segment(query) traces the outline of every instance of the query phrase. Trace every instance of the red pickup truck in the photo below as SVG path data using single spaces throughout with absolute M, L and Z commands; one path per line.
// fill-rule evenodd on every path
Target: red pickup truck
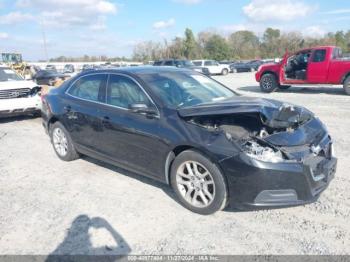
M 293 85 L 309 85 L 319 84 L 336 85 L 343 85 L 346 94 L 350 95 L 350 58 L 347 59 L 342 57 L 342 53 L 340 48 L 333 46 L 321 46 L 318 47 L 301 50 L 293 54 L 286 54 L 280 63 L 262 65 L 258 70 L 256 74 L 256 80 L 260 83 L 260 87 L 263 92 L 269 93 L 274 91 L 277 89 L 286 89 Z

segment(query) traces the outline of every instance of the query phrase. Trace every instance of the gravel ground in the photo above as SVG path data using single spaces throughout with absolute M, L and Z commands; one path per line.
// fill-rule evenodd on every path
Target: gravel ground
M 41 119 L 21 118 L 1 120 L 0 125 L 0 254 L 350 254 L 350 183 L 349 172 L 350 138 L 349 134 L 350 120 L 350 96 L 345 96 L 339 87 L 317 87 L 309 88 L 295 87 L 288 90 L 266 95 L 261 94 L 252 73 L 243 73 L 216 78 L 244 95 L 272 98 L 290 102 L 307 107 L 317 114 L 328 127 L 335 141 L 336 152 L 339 159 L 338 172 L 328 189 L 323 193 L 318 202 L 310 205 L 291 208 L 248 212 L 239 212 L 229 209 L 210 216 L 201 216 L 190 212 L 177 203 L 171 190 L 164 185 L 86 157 L 70 163 L 62 162 L 57 158 L 41 125 Z

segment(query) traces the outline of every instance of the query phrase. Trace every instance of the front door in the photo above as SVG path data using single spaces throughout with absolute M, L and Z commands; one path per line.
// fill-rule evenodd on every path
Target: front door
M 111 74 L 109 78 L 107 89 L 107 100 L 103 112 L 103 138 L 100 142 L 103 153 L 113 160 L 120 163 L 124 167 L 149 176 L 160 177 L 164 172 L 164 156 L 167 150 L 167 145 L 159 136 L 159 113 L 156 107 L 149 97 L 137 82 L 128 76 L 119 74 Z M 151 116 L 131 111 L 130 108 L 134 104 L 142 104 L 157 111 L 157 115 Z

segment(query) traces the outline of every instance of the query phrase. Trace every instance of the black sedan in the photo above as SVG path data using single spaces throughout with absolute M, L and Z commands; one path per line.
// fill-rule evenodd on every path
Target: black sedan
M 81 74 L 67 81 L 43 98 L 43 124 L 51 138 L 54 150 L 59 158 L 65 161 L 70 161 L 78 158 L 82 154 L 113 164 L 168 184 L 173 188 L 181 203 L 190 210 L 202 214 L 210 214 L 222 209 L 228 204 L 240 208 L 276 207 L 305 204 L 316 200 L 329 183 L 335 173 L 337 161 L 333 154 L 333 142 L 324 125 L 311 112 L 304 108 L 272 100 L 240 96 L 214 80 L 194 71 L 167 67 L 135 67 L 130 68 L 89 71 Z
M 33 76 L 33 80 L 39 85 L 47 85 L 52 86 L 56 84 L 56 82 L 60 81 L 64 81 L 66 79 L 66 75 L 49 70 L 40 70 Z
M 263 64 L 263 62 L 259 60 L 252 60 L 254 61 L 242 62 L 237 62 L 230 65 L 230 71 L 234 73 L 243 72 L 252 72 L 257 71 L 259 67 Z
M 153 66 L 171 66 L 181 68 L 185 68 L 199 72 L 204 74 L 208 76 L 210 76 L 210 72 L 209 72 L 208 68 L 194 65 L 192 61 L 180 59 L 167 59 L 163 60 L 159 60 L 155 62 L 154 62 Z

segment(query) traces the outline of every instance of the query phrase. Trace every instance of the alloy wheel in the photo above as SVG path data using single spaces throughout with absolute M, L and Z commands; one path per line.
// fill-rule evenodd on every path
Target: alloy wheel
M 207 207 L 211 204 L 215 197 L 215 185 L 213 177 L 210 173 L 204 166 L 197 162 L 193 161 L 186 161 L 179 167 L 176 173 L 176 182 L 178 189 L 180 193 L 187 202 L 193 206 L 201 208 Z
M 262 81 L 262 86 L 263 88 L 268 90 L 272 88 L 273 84 L 273 82 L 271 78 L 265 77 Z
M 53 144 L 56 151 L 59 155 L 63 157 L 67 155 L 68 151 L 68 143 L 67 138 L 64 132 L 59 128 L 55 128 L 53 131 L 53 137 L 52 135 L 53 140 Z

